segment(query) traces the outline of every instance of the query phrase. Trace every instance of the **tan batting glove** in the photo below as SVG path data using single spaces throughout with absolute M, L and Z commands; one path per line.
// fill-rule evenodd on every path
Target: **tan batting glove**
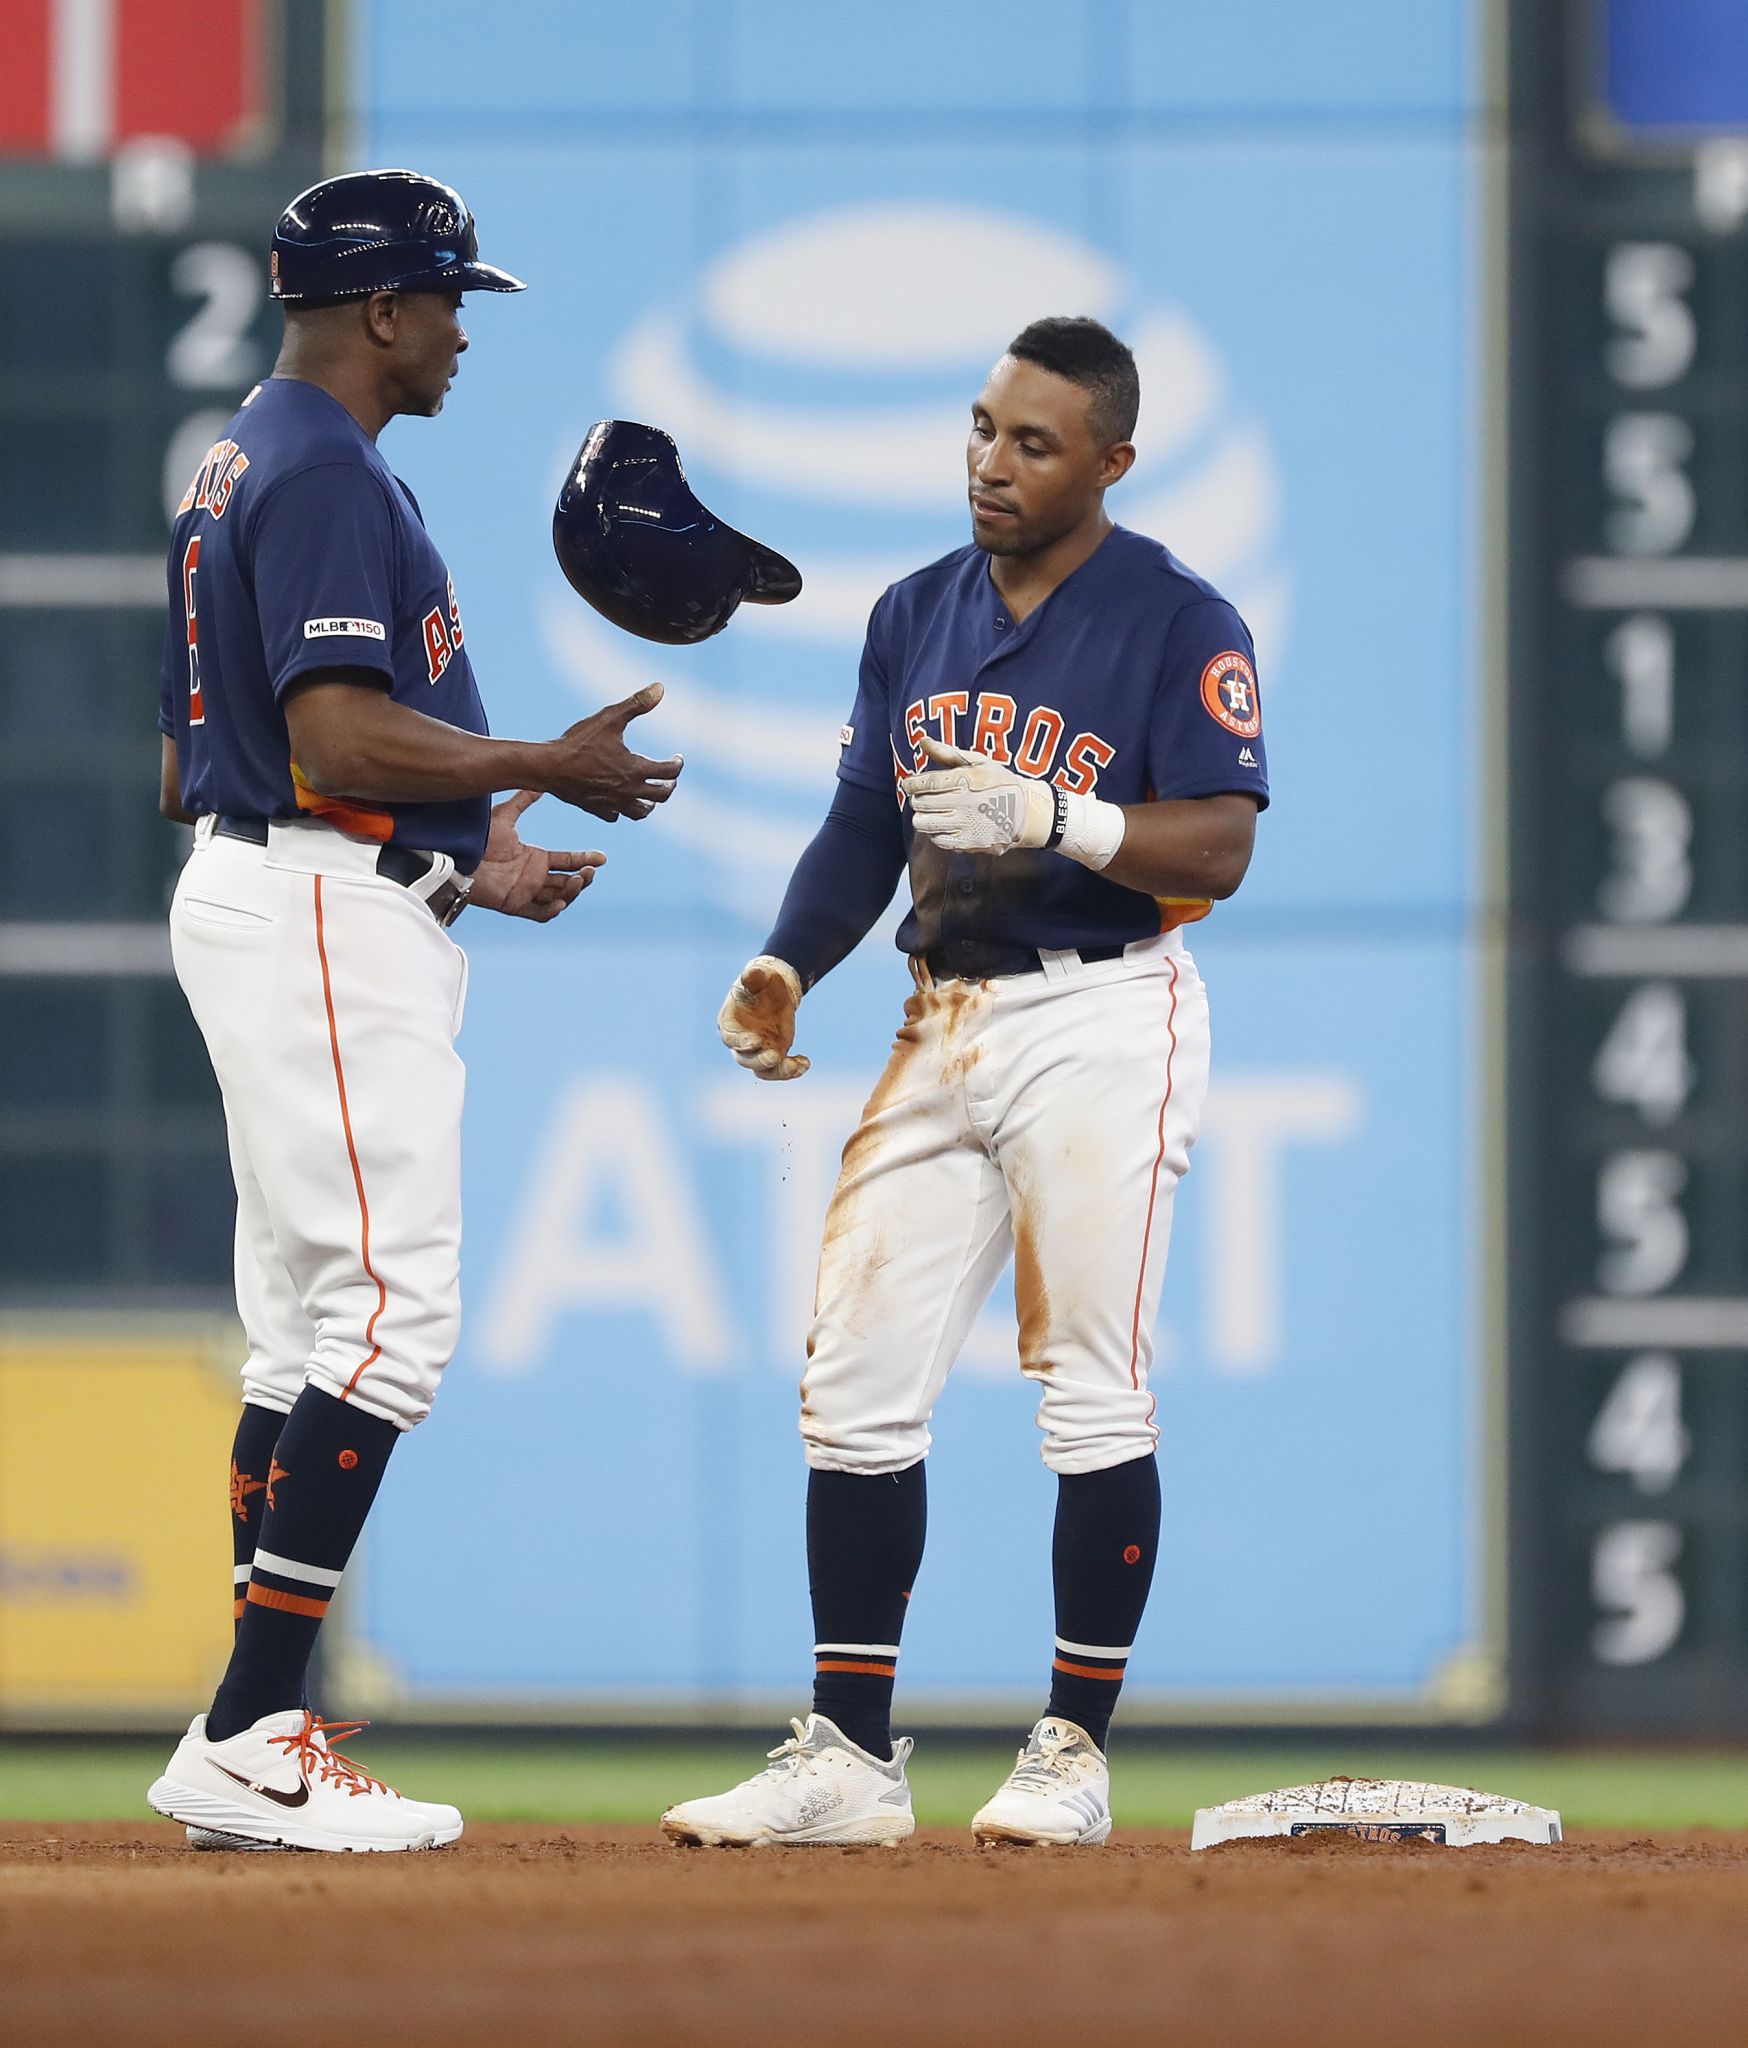
M 717 1021 L 720 1038 L 741 1066 L 763 1080 L 790 1080 L 805 1074 L 811 1063 L 806 1057 L 791 1054 L 796 1011 L 803 992 L 799 976 L 793 966 L 772 956 L 758 956 L 742 970 L 722 1005 Z
M 901 787 L 911 804 L 914 828 L 947 851 L 1003 854 L 1015 848 L 1042 848 L 1051 840 L 1057 811 L 1053 793 L 1046 783 L 1022 776 L 985 755 L 947 746 L 924 734 L 920 744 L 935 767 L 903 778 Z

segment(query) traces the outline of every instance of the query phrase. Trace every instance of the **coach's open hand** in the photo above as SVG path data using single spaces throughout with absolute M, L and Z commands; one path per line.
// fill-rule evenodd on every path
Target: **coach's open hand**
M 920 742 L 934 768 L 903 778 L 902 788 L 910 801 L 915 829 L 948 851 L 1002 854 L 1016 847 L 1041 848 L 1051 839 L 1056 803 L 1047 784 L 1019 774 L 984 755 L 947 746 L 924 734 Z
M 791 965 L 772 956 L 758 956 L 743 969 L 720 1009 L 718 1020 L 719 1035 L 739 1064 L 763 1080 L 785 1080 L 796 1078 L 808 1071 L 809 1059 L 791 1053 L 796 1011 L 802 992 L 799 976 Z
M 600 851 L 551 851 L 522 841 L 515 823 L 537 798 L 539 792 L 524 790 L 493 807 L 485 853 L 474 875 L 468 899 L 469 904 L 544 923 L 558 916 L 589 885 L 595 870 L 606 862 Z
M 623 737 L 630 720 L 654 709 L 664 695 L 662 684 L 654 683 L 582 720 L 542 748 L 542 787 L 562 800 L 610 823 L 622 816 L 640 820 L 668 798 L 683 767 L 682 756 L 656 761 L 630 752 Z

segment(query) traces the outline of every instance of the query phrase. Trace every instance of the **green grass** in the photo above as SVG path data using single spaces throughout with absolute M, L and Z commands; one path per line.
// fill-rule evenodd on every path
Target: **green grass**
M 1290 1750 L 1159 1748 L 1132 1738 L 1115 1746 L 1115 1804 L 1120 1825 L 1187 1827 L 1197 1805 L 1341 1772 L 1468 1784 L 1557 1807 L 1570 1827 L 1665 1829 L 1695 1825 L 1748 1829 L 1748 1757 L 1716 1753 L 1536 1753 L 1335 1744 Z M 506 1735 L 501 1745 L 365 1737 L 358 1757 L 411 1795 L 451 1800 L 478 1821 L 648 1824 L 673 1800 L 725 1788 L 759 1762 L 759 1742 L 608 1745 L 583 1736 L 567 1742 Z M 0 1820 L 140 1820 L 148 1817 L 142 1793 L 166 1761 L 166 1744 L 7 1743 L 0 1737 Z M 1012 1747 L 926 1744 L 911 1771 L 918 1816 L 924 1825 L 963 1825 L 1012 1764 Z

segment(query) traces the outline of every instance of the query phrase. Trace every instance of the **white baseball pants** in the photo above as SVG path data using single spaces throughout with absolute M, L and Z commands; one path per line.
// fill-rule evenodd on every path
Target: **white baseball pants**
M 1059 1474 L 1101 1470 L 1152 1452 L 1158 1436 L 1147 1386 L 1175 1192 L 1198 1130 L 1209 1065 L 1208 1007 L 1201 977 L 1177 933 L 1133 944 L 1119 960 L 1086 964 L 1075 954 L 1044 954 L 1044 972 L 977 982 L 933 982 L 922 966 L 888 1065 L 849 1142 L 826 1222 L 800 1423 L 811 1467 L 879 1475 L 908 1467 L 930 1449 L 929 1417 L 965 1337 L 1012 1250 L 1022 1373 L 1039 1384 L 1043 1460 Z
M 307 1382 L 405 1429 L 425 1418 L 459 1333 L 460 1137 L 465 1070 L 454 1046 L 466 994 L 466 957 L 416 896 L 375 872 L 376 850 L 316 822 L 271 824 L 266 848 L 215 834 L 204 819 L 174 893 L 170 922 L 175 970 L 205 1040 L 223 1096 L 238 1202 L 235 1253 L 236 1298 L 247 1341 L 244 1400 L 287 1412 Z

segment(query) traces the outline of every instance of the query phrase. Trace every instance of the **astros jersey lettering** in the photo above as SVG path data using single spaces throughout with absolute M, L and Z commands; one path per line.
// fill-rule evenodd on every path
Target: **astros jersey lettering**
M 987 754 L 1023 774 L 1119 805 L 1236 792 L 1269 802 L 1253 642 L 1236 609 L 1158 543 L 1119 526 L 1041 605 L 1017 623 L 989 578 L 989 555 L 968 545 L 889 588 L 872 612 L 851 721 L 843 735 L 838 776 L 862 787 L 896 789 L 897 779 L 928 766 L 921 735 Z M 945 853 L 911 830 L 907 803 L 903 815 L 914 907 L 897 934 L 900 950 L 917 953 L 948 939 L 1054 949 L 1135 941 L 1206 915 L 1207 901 L 1160 902 L 1050 853 L 1015 851 L 998 860 Z
M 341 804 L 311 791 L 293 760 L 283 707 L 286 691 L 312 670 L 337 667 L 368 672 L 398 702 L 474 734 L 488 731 L 451 578 L 425 527 L 415 499 L 341 403 L 314 384 L 274 377 L 255 389 L 204 459 L 178 510 L 169 562 L 170 599 L 161 688 L 160 729 L 176 740 L 183 806 L 191 813 L 279 820 L 317 814 L 357 839 L 446 853 L 466 872 L 477 867 L 486 841 L 489 798 L 413 804 Z

